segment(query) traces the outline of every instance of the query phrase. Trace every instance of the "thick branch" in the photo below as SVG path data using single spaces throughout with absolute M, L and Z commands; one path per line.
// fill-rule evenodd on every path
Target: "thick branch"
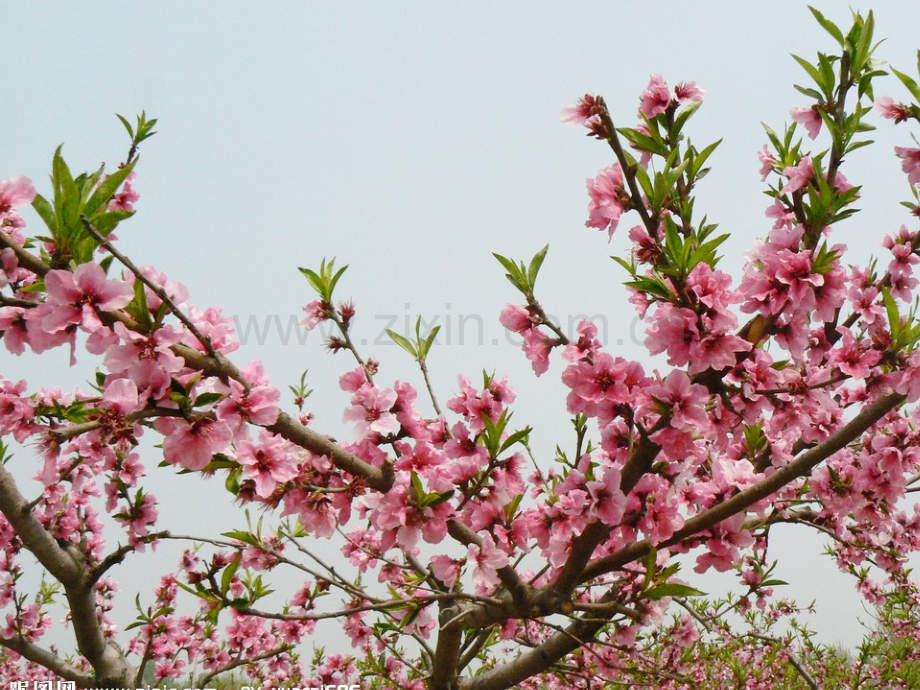
M 78 586 L 86 572 L 80 559 L 72 549 L 62 547 L 31 513 L 28 502 L 19 491 L 14 478 L 4 465 L 0 464 L 0 509 L 24 545 L 53 577 L 64 586 Z
M 377 468 L 341 448 L 321 434 L 302 425 L 282 411 L 277 421 L 269 430 L 314 453 L 327 456 L 338 468 L 365 480 L 371 488 L 384 492 L 392 486 L 394 475 L 391 467 Z M 189 366 L 223 379 L 231 378 L 248 387 L 248 383 L 239 370 L 230 360 L 212 350 L 205 353 L 183 344 L 177 344 L 171 349 L 186 361 Z M 0 246 L 10 247 L 16 255 L 21 265 L 40 275 L 45 275 L 51 268 L 4 234 L 0 232 Z M 100 318 L 110 326 L 119 321 L 135 332 L 144 332 L 144 328 L 122 312 L 104 312 L 99 314 Z M 188 325 L 190 323 L 173 304 L 175 316 Z M 191 324 L 189 330 L 200 340 L 203 338 Z M 131 269 L 141 279 L 147 280 L 129 262 Z M 123 262 L 128 262 L 127 257 L 118 255 Z M 160 290 L 160 297 L 164 300 L 165 293 Z M 202 345 L 209 347 L 206 337 Z M 92 229 L 87 220 L 87 230 Z
M 53 653 L 20 637 L 15 637 L 8 639 L 0 637 L 0 645 L 21 655 L 28 660 L 40 665 L 65 680 L 72 681 L 80 688 L 93 688 L 97 685 L 93 675 L 78 670 Z
M 736 514 L 774 493 L 791 482 L 810 473 L 818 464 L 854 440 L 894 408 L 905 400 L 905 396 L 898 394 L 889 394 L 878 399 L 868 405 L 848 423 L 822 442 L 804 453 L 756 484 L 740 492 L 723 502 L 686 521 L 685 525 L 668 540 L 657 545 L 661 547 L 672 545 L 711 527 Z M 593 562 L 585 569 L 583 581 L 587 581 L 647 555 L 652 545 L 645 541 L 631 544 L 617 552 Z
M 587 526 L 583 532 L 573 541 L 572 550 L 559 576 L 551 587 L 552 593 L 555 597 L 569 599 L 575 586 L 582 581 L 582 574 L 597 546 L 603 542 L 611 531 L 611 527 L 595 521 Z M 631 453 L 623 469 L 620 488 L 624 495 L 628 495 L 646 472 L 648 472 L 661 449 L 659 445 L 649 440 L 648 435 L 644 435 Z M 662 418 L 654 429 L 657 429 L 666 424 L 670 419 Z
M 30 252 L 15 242 L 5 232 L 0 232 L 0 246 L 11 248 L 17 258 L 18 265 L 38 275 L 43 276 L 50 270 L 50 267 Z
M 0 509 L 25 546 L 51 575 L 63 586 L 70 607 L 75 637 L 80 652 L 95 670 L 97 679 L 109 685 L 126 684 L 133 680 L 135 672 L 117 649 L 107 643 L 98 619 L 93 578 L 82 557 L 73 546 L 61 546 L 33 515 L 26 500 L 19 491 L 13 477 L 4 466 L 0 465 Z
M 906 399 L 902 394 L 892 394 L 882 397 L 866 406 L 854 419 L 815 447 L 807 451 L 762 481 L 686 522 L 685 526 L 670 539 L 657 546 L 663 547 L 677 543 L 717 524 L 777 491 L 787 484 L 807 474 L 822 461 L 846 446 Z M 591 619 L 579 618 L 564 631 L 555 634 L 537 647 L 514 660 L 486 672 L 462 684 L 463 690 L 503 690 L 544 671 L 581 645 L 580 640 L 590 640 L 608 623 L 590 615 Z M 584 573 L 584 581 L 619 568 L 648 554 L 653 545 L 647 541 L 632 544 L 611 555 L 590 564 Z M 600 603 L 613 603 L 617 595 L 615 589 L 610 589 Z

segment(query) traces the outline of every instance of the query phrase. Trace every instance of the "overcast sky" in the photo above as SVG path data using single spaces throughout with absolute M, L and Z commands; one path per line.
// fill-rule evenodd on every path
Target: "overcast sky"
M 586 227 L 585 179 L 613 161 L 606 147 L 558 121 L 559 110 L 586 92 L 604 95 L 617 125 L 635 124 L 639 94 L 655 72 L 671 83 L 694 79 L 709 92 L 688 133 L 699 148 L 722 137 L 695 209 L 732 234 L 724 266 L 738 277 L 742 253 L 769 230 L 756 153 L 765 141 L 761 121 L 781 130 L 791 107 L 810 105 L 791 85 L 808 79 L 788 54 L 810 57 L 837 47 L 812 18 L 804 2 L 606 2 L 573 3 L 243 2 L 147 3 L 8 3 L 4 10 L 5 93 L 0 115 L 0 178 L 27 174 L 47 196 L 51 156 L 59 143 L 74 172 L 115 165 L 126 156 L 127 138 L 114 113 L 132 118 L 141 111 L 159 119 L 156 136 L 143 144 L 136 186 L 141 193 L 137 216 L 118 230 L 121 248 L 139 264 L 151 264 L 189 285 L 194 304 L 219 306 L 245 324 L 268 330 L 260 345 L 253 329 L 237 361 L 261 357 L 277 385 L 284 387 L 309 368 L 319 429 L 338 433 L 345 396 L 337 390 L 336 378 L 352 364 L 324 353 L 314 332 L 302 343 L 282 335 L 312 296 L 297 266 L 317 267 L 324 256 L 350 265 L 338 297 L 354 297 L 358 311 L 356 333 L 365 354 L 384 360 L 380 381 L 417 380 L 406 355 L 378 338 L 384 326 L 400 330 L 419 313 L 452 329 L 451 339 L 430 355 L 430 367 L 444 402 L 460 372 L 474 378 L 483 367 L 510 376 L 521 397 L 515 422 L 535 425 L 534 445 L 548 455 L 556 444 L 569 444 L 558 360 L 538 383 L 497 322 L 502 305 L 517 298 L 490 252 L 522 259 L 551 244 L 537 292 L 547 311 L 565 321 L 577 314 L 600 314 L 608 321 L 607 345 L 614 354 L 642 358 L 649 369 L 667 364 L 641 355 L 642 329 L 630 330 L 634 315 L 619 285 L 625 276 L 607 256 L 625 250 L 627 219 L 610 245 L 605 234 Z M 854 156 L 843 169 L 851 182 L 864 185 L 862 212 L 834 236 L 855 251 L 852 262 L 877 253 L 880 238 L 910 219 L 897 202 L 908 197 L 907 186 L 891 147 L 909 142 L 908 131 L 880 122 L 879 146 Z M 827 559 L 807 568 L 786 566 L 786 579 L 807 579 L 799 595 L 832 609 L 814 623 L 827 640 L 852 641 L 854 628 L 844 622 L 860 609 Z M 875 2 L 879 56 L 904 71 L 915 71 L 920 3 Z M 49 384 L 68 376 L 57 369 L 67 354 L 19 360 L 0 352 L 3 375 Z M 849 25 L 846 3 L 824 1 L 813 3 L 838 24 Z M 891 77 L 877 83 L 876 92 L 902 96 L 902 87 Z M 815 551 L 820 542 L 799 540 L 792 552 Z M 91 376 L 85 367 L 72 375 L 77 382 Z M 185 478 L 188 493 L 197 491 L 196 480 Z

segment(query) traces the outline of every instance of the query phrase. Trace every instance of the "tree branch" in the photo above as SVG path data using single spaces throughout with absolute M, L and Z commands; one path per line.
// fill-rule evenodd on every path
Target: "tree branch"
M 79 688 L 96 688 L 97 684 L 93 674 L 82 672 L 72 666 L 52 652 L 41 647 L 21 637 L 15 637 L 8 639 L 0 637 L 0 645 L 21 655 L 28 660 L 40 665 L 65 680 L 74 682 Z
M 657 545 L 663 547 L 677 543 L 715 525 L 775 492 L 787 484 L 808 473 L 823 460 L 843 448 L 905 400 L 905 395 L 889 394 L 878 399 L 866 406 L 854 419 L 823 441 L 765 479 L 686 522 L 684 527 L 671 538 Z M 529 652 L 461 684 L 463 690 L 503 690 L 544 671 L 581 645 L 575 640 L 591 640 L 609 621 L 581 618 L 571 624 L 564 633 L 557 633 Z M 632 544 L 609 556 L 597 560 L 585 569 L 583 582 L 621 567 L 648 554 L 652 547 L 651 542 L 643 541 Z M 618 595 L 616 588 L 610 588 L 599 603 L 613 603 Z
M 32 553 L 46 570 L 63 586 L 70 608 L 76 642 L 79 650 L 93 668 L 100 683 L 111 686 L 126 685 L 132 681 L 136 672 L 127 662 L 121 652 L 107 642 L 98 619 L 94 587 L 95 582 L 81 554 L 71 545 L 61 546 L 33 515 L 26 500 L 19 491 L 13 477 L 4 466 L 0 464 L 0 509 L 23 543 L 24 547 Z

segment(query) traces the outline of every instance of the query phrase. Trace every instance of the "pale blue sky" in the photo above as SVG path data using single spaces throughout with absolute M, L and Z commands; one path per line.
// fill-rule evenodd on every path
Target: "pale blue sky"
M 389 315 L 438 317 L 454 326 L 454 341 L 431 354 L 430 367 L 444 399 L 461 372 L 473 377 L 484 367 L 508 374 L 521 394 L 517 421 L 548 428 L 533 443 L 548 454 L 556 443 L 568 443 L 559 362 L 536 384 L 520 352 L 508 344 L 496 318 L 504 303 L 517 299 L 490 252 L 527 259 L 547 242 L 551 245 L 537 295 L 553 315 L 605 314 L 610 322 L 608 344 L 614 354 L 641 357 L 627 330 L 633 315 L 619 286 L 623 276 L 607 255 L 625 249 L 626 220 L 612 243 L 584 225 L 587 200 L 583 180 L 613 160 L 605 147 L 557 121 L 559 110 L 586 92 L 604 94 L 617 125 L 634 124 L 639 93 L 654 72 L 671 82 L 695 79 L 709 94 L 688 132 L 699 147 L 723 136 L 696 208 L 731 233 L 725 266 L 739 276 L 740 254 L 768 230 L 756 153 L 765 140 L 760 121 L 781 129 L 791 107 L 809 104 L 791 85 L 808 79 L 789 56 L 834 48 L 801 2 L 608 2 L 579 3 L 311 2 L 79 3 L 8 3 L 4 9 L 5 103 L 0 112 L 0 177 L 27 174 L 46 195 L 51 156 L 58 143 L 75 171 L 116 164 L 125 156 L 127 139 L 114 113 L 159 117 L 158 134 L 143 145 L 136 187 L 141 193 L 137 217 L 120 228 L 121 248 L 138 263 L 154 265 L 190 286 L 193 302 L 261 323 L 274 314 L 286 325 L 312 297 L 296 266 L 316 267 L 324 256 L 350 264 L 339 297 L 354 296 L 358 308 L 357 337 L 368 341 L 363 353 L 384 359 L 383 380 L 418 379 L 397 347 L 373 346 Z M 859 154 L 843 172 L 864 188 L 864 210 L 835 237 L 858 250 L 853 262 L 877 252 L 881 235 L 910 220 L 897 204 L 908 192 L 890 146 L 909 141 L 907 132 L 882 123 L 878 138 L 884 145 Z M 346 400 L 334 383 L 347 364 L 322 353 L 312 333 L 305 348 L 271 333 L 263 346 L 251 341 L 237 361 L 262 357 L 276 384 L 283 386 L 309 367 L 319 428 L 340 431 L 340 411 Z M 920 3 L 876 2 L 877 36 L 888 38 L 877 54 L 906 72 L 915 69 Z M 42 376 L 33 359 L 0 354 L 1 371 L 10 378 Z M 834 567 L 823 562 L 804 598 L 826 595 Z M 840 25 L 850 20 L 845 3 L 813 3 Z M 829 614 L 816 624 L 832 637 L 843 629 L 844 619 Z M 877 93 L 904 93 L 890 77 L 876 85 Z M 467 346 L 457 345 L 460 315 L 468 316 Z M 479 339 L 472 316 L 483 319 L 483 345 L 468 343 Z

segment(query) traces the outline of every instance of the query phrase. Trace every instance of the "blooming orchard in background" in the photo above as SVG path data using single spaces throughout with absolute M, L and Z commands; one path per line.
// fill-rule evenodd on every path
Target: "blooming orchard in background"
M 648 362 L 630 361 L 605 351 L 594 324 L 585 320 L 571 339 L 548 317 L 536 292 L 546 247 L 526 262 L 495 255 L 520 297 L 497 311 L 504 327 L 519 334 L 535 375 L 560 374 L 573 427 L 551 458 L 531 451 L 537 430 L 511 421 L 517 386 L 500 374 L 459 375 L 457 389 L 442 401 L 429 382 L 427 362 L 438 330 L 390 335 L 420 366 L 416 382 L 387 379 L 387 365 L 364 355 L 350 338 L 359 309 L 338 297 L 345 269 L 330 261 L 300 270 L 317 297 L 305 306 L 305 326 L 332 325 L 326 347 L 354 362 L 341 364 L 351 439 L 335 441 L 313 426 L 306 378 L 291 387 L 293 402 L 269 381 L 261 362 L 234 363 L 235 333 L 219 309 L 195 306 L 183 284 L 121 253 L 113 230 L 135 213 L 137 148 L 153 134 L 154 119 L 122 120 L 132 144 L 116 172 L 72 173 L 58 148 L 45 196 L 24 176 L 0 181 L 0 332 L 11 356 L 67 348 L 73 366 L 96 368 L 91 391 L 32 390 L 8 356 L 0 383 L 0 649 L 0 675 L 5 680 L 65 680 L 79 687 L 131 687 L 178 678 L 201 687 L 222 681 L 280 687 L 340 684 L 399 689 L 600 688 L 611 682 L 668 688 L 771 687 L 916 687 L 919 595 L 907 559 L 920 548 L 920 511 L 910 496 L 920 482 L 920 360 L 915 268 L 920 261 L 920 148 L 897 146 L 908 194 L 904 225 L 882 236 L 878 259 L 847 255 L 847 218 L 858 210 L 860 171 L 842 171 L 878 119 L 920 123 L 920 88 L 909 74 L 891 69 L 908 92 L 906 103 L 874 93 L 874 79 L 887 73 L 876 57 L 872 15 L 855 15 L 846 33 L 812 9 L 834 52 L 798 60 L 809 78 L 782 134 L 770 129 L 759 159 L 769 201 L 762 234 L 737 278 L 717 267 L 724 235 L 695 208 L 694 193 L 719 142 L 698 149 L 687 134 L 706 93 L 692 81 L 673 86 L 656 74 L 639 97 L 638 124 L 624 128 L 601 96 L 585 95 L 561 115 L 610 148 L 612 164 L 588 179 L 588 228 L 628 234 L 632 249 L 616 259 L 645 328 Z M 851 656 L 817 644 L 801 623 L 796 603 L 779 598 L 769 544 L 777 524 L 821 532 L 834 558 L 878 613 L 878 627 Z M 233 502 L 263 515 L 256 526 L 180 537 L 162 529 L 149 478 L 166 472 L 183 492 L 203 477 L 219 476 Z M 157 589 L 127 601 L 116 582 L 138 553 L 166 541 L 185 542 L 184 556 L 165 571 Z M 704 598 L 680 565 L 737 574 L 743 593 Z M 310 649 L 306 645 L 323 619 L 335 619 L 351 644 Z M 47 644 L 55 605 L 66 606 L 71 648 Z M 136 606 L 137 618 L 126 630 L 116 629 L 109 612 Z M 33 236 L 17 210 L 30 203 L 44 224 Z M 316 542 L 330 539 L 341 555 L 333 562 Z M 159 449 L 141 454 L 140 438 L 155 438 Z

